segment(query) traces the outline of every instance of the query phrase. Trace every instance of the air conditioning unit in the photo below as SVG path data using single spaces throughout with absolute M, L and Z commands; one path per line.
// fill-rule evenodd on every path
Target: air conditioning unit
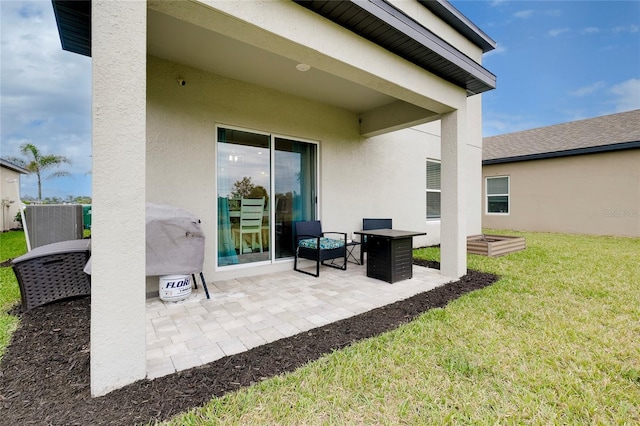
M 31 249 L 45 245 L 58 242 L 83 238 L 83 206 L 79 204 L 62 205 L 56 204 L 49 204 L 45 205 L 27 205 L 25 213 L 26 226 Z

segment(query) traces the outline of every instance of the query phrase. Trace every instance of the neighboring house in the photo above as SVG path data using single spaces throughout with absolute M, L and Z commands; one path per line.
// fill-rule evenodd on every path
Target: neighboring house
M 483 144 L 483 227 L 515 230 L 640 237 L 640 109 L 600 117 L 485 138 Z
M 19 194 L 20 180 L 20 175 L 29 173 L 27 170 L 4 159 L 0 159 L 0 197 L 2 208 L 2 232 L 12 229 L 20 227 L 20 223 L 14 220 L 16 216 L 19 212 L 21 207 L 21 202 Z
M 93 57 L 93 165 L 91 379 L 92 395 L 100 395 L 145 376 L 145 282 L 157 286 L 157 277 L 145 278 L 145 202 L 165 203 L 191 210 L 201 220 L 206 239 L 204 274 L 209 281 L 292 269 L 292 226 L 296 220 L 320 219 L 325 230 L 360 231 L 363 217 L 392 217 L 396 228 L 428 232 L 428 237 L 416 238 L 415 245 L 441 243 L 441 274 L 454 278 L 466 274 L 466 236 L 481 231 L 481 93 L 495 88 L 495 76 L 481 65 L 483 52 L 494 49 L 496 43 L 446 1 L 185 1 L 52 1 L 64 49 Z M 239 214 L 237 207 L 243 189 L 265 199 L 262 246 L 247 248 L 233 225 Z M 424 176 L 431 173 L 427 191 Z

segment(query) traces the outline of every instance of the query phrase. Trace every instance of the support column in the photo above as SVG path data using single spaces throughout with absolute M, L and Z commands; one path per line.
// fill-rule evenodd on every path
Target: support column
M 118 1 L 92 0 L 92 67 L 93 86 L 92 109 L 93 127 L 92 140 L 93 162 L 92 168 L 93 194 L 91 329 L 91 349 L 90 356 L 91 392 L 93 396 L 100 396 L 146 376 L 145 327 L 145 164 L 146 138 L 146 1 L 136 0 Z
M 458 278 L 466 274 L 466 218 L 464 182 L 464 162 L 466 119 L 466 110 L 463 105 L 460 109 L 443 115 L 441 122 L 441 207 L 442 211 L 441 220 L 441 274 L 448 277 Z
M 466 236 L 481 234 L 483 213 L 482 208 L 483 187 L 482 160 L 482 94 L 467 97 L 466 107 L 467 106 L 466 114 L 467 130 L 465 137 L 465 154 L 464 158 L 465 170 L 465 188 L 466 196 L 465 200 L 466 222 Z

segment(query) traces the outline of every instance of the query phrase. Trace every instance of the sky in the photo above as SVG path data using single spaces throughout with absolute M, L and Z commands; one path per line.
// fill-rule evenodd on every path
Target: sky
M 483 56 L 483 66 L 497 76 L 497 89 L 483 94 L 483 137 L 490 136 L 627 111 L 640 108 L 640 1 L 519 1 L 497 0 L 490 1 L 452 0 L 452 4 L 497 43 L 497 48 Z
M 27 1 L 0 0 L 0 157 L 21 156 L 19 146 L 26 142 L 33 144 L 44 154 L 65 155 L 73 164 L 63 166 L 72 176 L 42 181 L 43 197 L 91 196 L 91 58 L 61 50 L 51 0 Z M 21 196 L 37 197 L 37 182 L 35 176 L 21 176 Z
M 497 77 L 497 89 L 483 94 L 483 136 L 490 136 L 631 110 L 640 108 L 640 1 L 588 1 L 452 0 L 451 3 L 497 43 L 496 49 L 484 55 L 482 64 Z M 0 157 L 19 156 L 19 146 L 26 142 L 34 144 L 45 154 L 65 155 L 73 163 L 63 167 L 73 176 L 43 181 L 43 197 L 91 196 L 91 58 L 61 50 L 61 48 L 50 0 L 26 1 L 0 0 Z M 37 184 L 34 176 L 22 176 L 20 195 L 37 197 Z

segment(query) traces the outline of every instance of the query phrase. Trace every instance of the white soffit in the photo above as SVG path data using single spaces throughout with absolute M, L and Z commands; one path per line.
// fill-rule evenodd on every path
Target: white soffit
M 345 109 L 357 113 L 368 111 L 395 102 L 395 98 L 313 68 L 305 72 L 297 71 L 296 66 L 299 62 L 261 49 L 153 10 L 148 10 L 148 53 L 152 55 L 230 78 L 265 87 Z

